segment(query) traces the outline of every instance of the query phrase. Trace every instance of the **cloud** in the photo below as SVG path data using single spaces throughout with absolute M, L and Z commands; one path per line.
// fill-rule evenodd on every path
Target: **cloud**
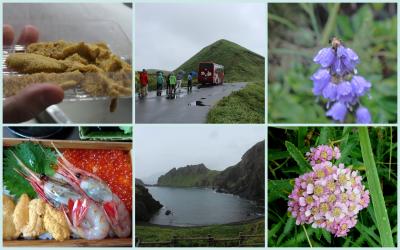
M 166 125 L 153 126 L 137 125 L 135 128 L 135 136 L 134 149 L 136 153 L 136 162 L 135 173 L 138 178 L 144 178 L 159 173 L 165 173 L 174 167 L 183 167 L 190 164 L 195 164 L 204 163 L 209 169 L 222 170 L 239 162 L 243 154 L 255 144 L 265 138 L 265 128 L 262 126 L 190 126 L 184 125 L 171 127 Z

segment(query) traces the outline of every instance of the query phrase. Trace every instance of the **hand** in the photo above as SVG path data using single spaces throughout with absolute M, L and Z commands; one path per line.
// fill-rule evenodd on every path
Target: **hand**
M 44 84 L 33 84 L 25 88 L 21 92 L 14 96 L 6 98 L 3 103 L 3 122 L 8 123 L 16 123 L 26 121 L 33 118 L 43 111 L 49 106 L 56 104 L 62 101 L 64 97 L 64 92 L 62 88 L 56 85 L 42 83 Z M 26 25 L 21 33 L 17 43 L 24 45 L 28 45 L 31 43 L 37 42 L 39 37 L 39 30 L 34 26 L 30 25 Z M 3 27 L 3 43 L 6 47 L 12 45 L 14 41 L 14 31 L 12 25 L 5 24 Z

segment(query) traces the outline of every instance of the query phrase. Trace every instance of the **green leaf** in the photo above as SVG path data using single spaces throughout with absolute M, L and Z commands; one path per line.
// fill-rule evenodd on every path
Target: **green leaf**
M 383 247 L 394 247 L 394 243 L 388 216 L 382 191 L 380 184 L 378 173 L 373 155 L 367 127 L 358 127 L 359 133 L 362 156 L 366 170 L 367 179 L 372 202 L 374 209 L 377 224 L 378 232 L 379 230 L 382 246 Z
M 268 243 L 270 240 L 271 239 L 276 237 L 276 235 L 282 226 L 283 225 L 283 221 L 280 221 L 274 225 L 272 225 L 272 227 L 268 232 Z
M 350 19 L 348 16 L 344 15 L 339 15 L 337 19 L 337 21 L 338 27 L 341 33 L 341 38 L 346 41 L 347 40 L 351 39 L 353 35 L 353 31 L 351 25 Z
M 295 219 L 292 217 L 288 217 L 288 218 L 284 227 L 283 231 L 279 237 L 277 242 L 277 246 L 279 246 L 283 239 L 288 235 L 290 234 L 293 229 L 295 225 Z
M 307 134 L 307 128 L 305 127 L 299 127 L 298 132 L 298 148 L 303 148 L 304 146 L 305 138 Z
M 33 171 L 39 174 L 44 174 L 50 176 L 54 175 L 55 171 L 53 167 L 56 163 L 57 158 L 54 152 L 50 149 L 44 148 L 38 144 L 35 144 L 31 142 L 24 142 L 9 148 L 4 151 L 3 168 L 3 178 L 4 184 L 9 191 L 17 197 L 25 193 L 32 198 L 36 197 L 36 193 L 28 182 L 13 169 L 21 169 L 21 167 L 14 155 L 14 154 L 29 168 Z
M 307 237 L 304 230 L 298 230 L 300 231 L 296 234 L 289 240 L 283 243 L 280 247 L 298 247 L 300 243 L 301 243 L 307 240 Z M 313 232 L 311 227 L 309 227 L 306 231 L 309 237 L 311 238 Z M 308 247 L 308 244 L 307 245 Z
M 289 153 L 292 157 L 297 163 L 302 172 L 304 173 L 312 169 L 310 165 L 306 160 L 301 151 L 292 143 L 286 140 L 285 145 Z
M 290 154 L 288 152 L 284 151 L 268 150 L 268 161 L 273 161 L 275 160 L 284 159 L 290 156 Z
M 356 228 L 362 234 L 367 234 L 374 240 L 378 243 L 381 244 L 380 242 L 380 238 L 379 237 L 374 231 L 376 228 L 377 227 L 373 226 L 370 228 L 365 226 L 361 223 L 357 223 Z
M 272 202 L 276 200 L 281 198 L 287 200 L 288 196 L 291 192 L 293 188 L 292 179 L 287 179 L 283 180 L 269 180 L 268 183 L 268 202 Z
M 331 243 L 332 240 L 331 233 L 330 233 L 327 231 L 323 229 L 321 229 L 322 231 L 322 235 L 327 242 L 330 243 Z
M 328 144 L 329 139 L 328 138 L 330 134 L 330 127 L 323 127 L 320 134 L 318 143 L 321 144 Z

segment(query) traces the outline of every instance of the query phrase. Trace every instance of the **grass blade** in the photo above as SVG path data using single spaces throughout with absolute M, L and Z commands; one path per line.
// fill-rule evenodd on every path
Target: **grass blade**
M 363 161 L 366 168 L 366 172 L 369 189 L 373 206 L 378 229 L 380 236 L 382 247 L 394 247 L 394 243 L 393 239 L 390 225 L 383 195 L 382 190 L 380 184 L 378 173 L 373 155 L 367 127 L 359 127 L 358 129 L 359 131 L 360 143 Z

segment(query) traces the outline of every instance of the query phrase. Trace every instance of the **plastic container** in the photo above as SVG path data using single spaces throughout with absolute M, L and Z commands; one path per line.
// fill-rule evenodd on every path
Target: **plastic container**
M 128 63 L 132 65 L 132 46 L 130 40 L 118 23 L 107 20 L 94 20 L 74 21 L 66 23 L 61 23 L 57 19 L 57 24 L 56 24 L 50 20 L 41 20 L 35 19 L 32 23 L 39 29 L 40 33 L 39 42 L 53 41 L 62 40 L 70 42 L 89 42 L 87 43 L 103 42 L 108 45 L 112 52 Z M 79 88 L 76 88 L 65 91 L 65 96 L 64 101 L 94 100 L 107 99 L 110 97 L 94 97 L 89 95 Z M 25 52 L 25 46 L 17 45 L 11 46 L 3 46 L 3 74 L 6 75 L 17 74 L 7 69 L 5 64 L 5 60 L 9 53 L 21 52 Z M 121 97 L 119 98 L 131 98 L 131 96 Z

